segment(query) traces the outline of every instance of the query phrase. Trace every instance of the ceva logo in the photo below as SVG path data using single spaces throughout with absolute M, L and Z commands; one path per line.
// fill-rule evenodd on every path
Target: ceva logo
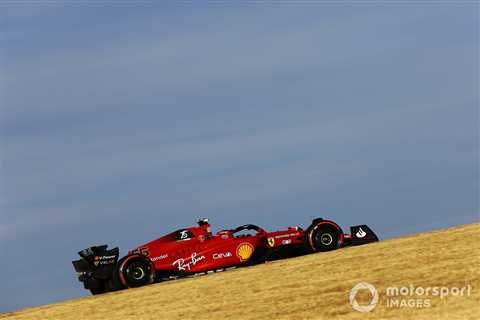
M 225 253 L 217 253 L 213 254 L 213 259 L 216 260 L 221 259 L 228 258 L 233 256 L 231 252 L 227 252 Z

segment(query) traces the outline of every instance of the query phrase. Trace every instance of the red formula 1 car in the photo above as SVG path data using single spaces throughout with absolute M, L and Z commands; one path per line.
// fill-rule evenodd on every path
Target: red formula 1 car
M 199 220 L 198 226 L 178 230 L 167 235 L 136 248 L 119 260 L 119 248 L 107 250 L 107 245 L 90 247 L 79 252 L 81 259 L 72 262 L 85 288 L 96 294 L 133 287 L 137 287 L 161 281 L 210 272 L 221 271 L 230 268 L 255 264 L 267 261 L 324 251 L 328 251 L 351 245 L 359 245 L 378 241 L 377 236 L 367 225 L 350 226 L 350 234 L 345 234 L 335 222 L 318 218 L 305 230 L 299 227 L 290 227 L 285 230 L 270 232 L 251 224 L 213 234 L 208 219 Z

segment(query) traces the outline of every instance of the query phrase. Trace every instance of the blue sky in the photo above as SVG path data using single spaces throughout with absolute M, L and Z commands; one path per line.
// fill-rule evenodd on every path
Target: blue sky
M 307 226 L 313 216 L 330 217 L 344 226 L 368 222 L 382 239 L 478 221 L 478 86 L 479 10 L 477 2 L 347 2 L 253 3 L 213 2 L 201 7 L 188 2 L 157 5 L 150 2 L 112 6 L 112 2 L 0 2 L 0 273 L 4 275 L 0 292 L 0 312 L 87 295 L 76 280 L 71 264 L 77 251 L 91 245 L 107 243 L 124 251 L 178 227 L 191 225 L 199 217 L 208 216 L 217 230 L 253 222 L 270 229 L 296 225 Z

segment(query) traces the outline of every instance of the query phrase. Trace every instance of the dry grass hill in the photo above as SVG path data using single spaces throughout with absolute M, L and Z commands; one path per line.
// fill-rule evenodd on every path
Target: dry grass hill
M 194 278 L 172 281 L 141 288 L 106 294 L 101 296 L 89 297 L 8 313 L 0 314 L 0 319 L 78 320 L 145 319 L 393 319 L 480 319 L 480 263 L 480 224 L 474 224 L 379 242 L 374 244 L 349 248 L 327 253 L 322 253 Z M 353 286 L 363 281 L 373 284 L 378 289 L 379 299 L 376 308 L 369 313 L 361 313 L 353 309 L 349 301 L 349 293 Z M 387 296 L 387 286 L 410 287 L 445 287 L 452 291 L 450 295 L 442 298 L 433 294 L 413 296 Z M 357 300 L 361 305 L 369 303 L 372 296 L 367 289 L 358 292 Z M 470 296 L 465 289 L 463 297 L 450 288 L 470 286 Z M 419 303 L 419 306 L 409 307 L 406 303 Z M 404 304 L 391 307 L 391 302 Z

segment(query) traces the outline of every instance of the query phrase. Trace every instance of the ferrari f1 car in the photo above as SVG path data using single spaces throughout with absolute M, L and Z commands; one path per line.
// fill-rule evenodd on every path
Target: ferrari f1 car
M 299 227 L 290 227 L 285 230 L 269 232 L 257 226 L 250 224 L 212 234 L 211 227 L 207 219 L 200 220 L 197 226 L 181 229 L 133 249 L 124 257 L 119 259 L 119 248 L 108 249 L 107 245 L 89 247 L 79 252 L 81 259 L 72 262 L 80 280 L 93 295 L 127 288 L 138 287 L 161 281 L 200 274 L 226 270 L 227 269 L 312 253 L 329 251 L 352 245 L 360 245 L 378 241 L 376 234 L 366 225 L 351 226 L 349 234 L 344 233 L 339 225 L 332 221 L 316 218 L 306 230 Z

